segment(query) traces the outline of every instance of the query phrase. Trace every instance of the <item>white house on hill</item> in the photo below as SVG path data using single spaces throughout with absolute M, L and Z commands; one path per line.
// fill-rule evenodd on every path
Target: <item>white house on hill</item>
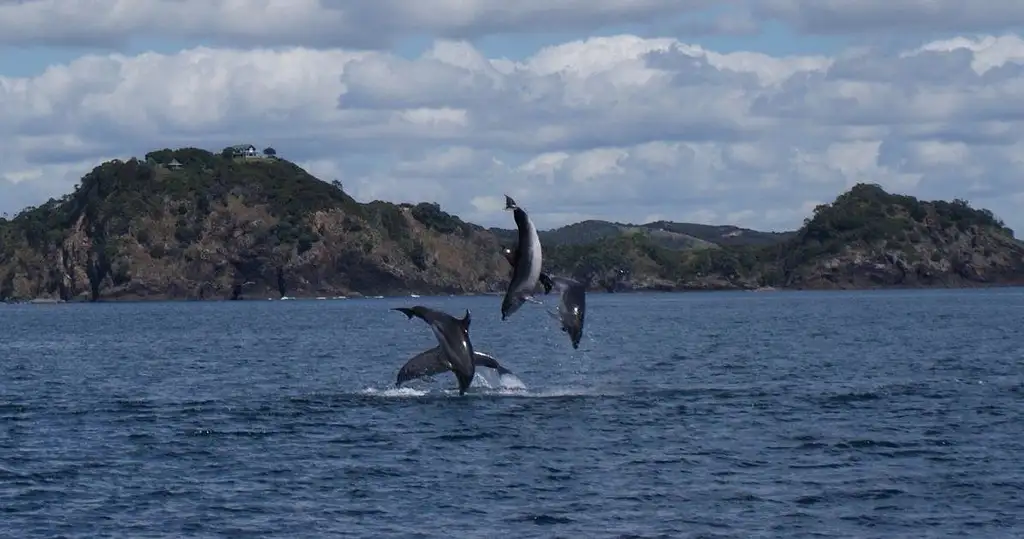
M 258 151 L 253 145 L 249 144 L 243 144 L 241 145 L 236 145 L 231 147 L 235 157 L 244 157 L 242 158 L 258 157 L 259 155 Z

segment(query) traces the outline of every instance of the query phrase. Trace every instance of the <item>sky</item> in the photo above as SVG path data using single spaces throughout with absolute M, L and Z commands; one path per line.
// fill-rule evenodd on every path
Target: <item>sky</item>
M 930 200 L 959 198 L 992 210 L 1024 237 L 1024 2 L 961 0 L 336 0 L 0 0 L 0 212 L 11 214 L 70 192 L 81 177 L 106 159 L 140 157 L 157 148 L 195 146 L 215 151 L 238 143 L 271 148 L 325 181 L 339 180 L 358 201 L 438 202 L 445 210 L 485 226 L 514 227 L 510 213 L 500 211 L 506 194 L 513 196 L 542 230 L 590 218 L 639 223 L 663 219 L 776 230 L 795 230 L 812 211 L 861 181 Z

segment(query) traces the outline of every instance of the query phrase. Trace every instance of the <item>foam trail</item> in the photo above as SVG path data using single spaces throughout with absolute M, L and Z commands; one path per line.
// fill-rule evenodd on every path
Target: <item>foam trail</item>
M 374 387 L 366 387 L 359 393 L 367 395 L 374 395 L 382 397 L 416 397 L 428 395 L 428 391 L 416 389 L 408 387 L 393 388 L 395 387 L 381 389 Z

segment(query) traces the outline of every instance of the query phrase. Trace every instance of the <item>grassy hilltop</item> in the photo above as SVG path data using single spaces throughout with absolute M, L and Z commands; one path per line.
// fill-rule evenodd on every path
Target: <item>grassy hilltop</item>
M 430 293 L 480 293 L 502 291 L 510 274 L 499 248 L 515 243 L 515 230 L 482 228 L 445 212 L 436 204 L 358 203 L 337 184 L 323 182 L 290 162 L 275 157 L 243 159 L 193 148 L 150 152 L 144 160 L 108 161 L 86 174 L 72 193 L 0 221 L 0 301 L 58 297 L 63 300 L 268 297 Z M 815 211 L 796 232 L 771 233 L 733 227 L 659 221 L 640 225 L 591 220 L 541 232 L 547 272 L 594 278 L 594 288 L 610 290 L 748 289 L 767 286 L 797 288 L 854 288 L 888 286 L 960 286 L 1024 282 L 1024 246 L 990 211 L 971 208 L 965 201 L 926 201 L 887 193 L 876 185 L 860 184 Z

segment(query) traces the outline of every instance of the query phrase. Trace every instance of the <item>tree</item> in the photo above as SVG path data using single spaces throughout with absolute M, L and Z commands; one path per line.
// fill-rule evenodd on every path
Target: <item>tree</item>
M 344 191 L 343 189 L 343 185 L 341 181 L 337 179 L 334 179 L 331 183 L 331 185 L 339 191 Z
M 223 149 L 221 153 L 221 157 L 225 159 L 231 159 L 234 157 L 235 153 L 234 149 L 231 147 L 227 147 Z
M 271 157 L 276 156 L 276 150 L 272 147 L 268 147 L 263 150 L 263 154 L 266 156 Z

